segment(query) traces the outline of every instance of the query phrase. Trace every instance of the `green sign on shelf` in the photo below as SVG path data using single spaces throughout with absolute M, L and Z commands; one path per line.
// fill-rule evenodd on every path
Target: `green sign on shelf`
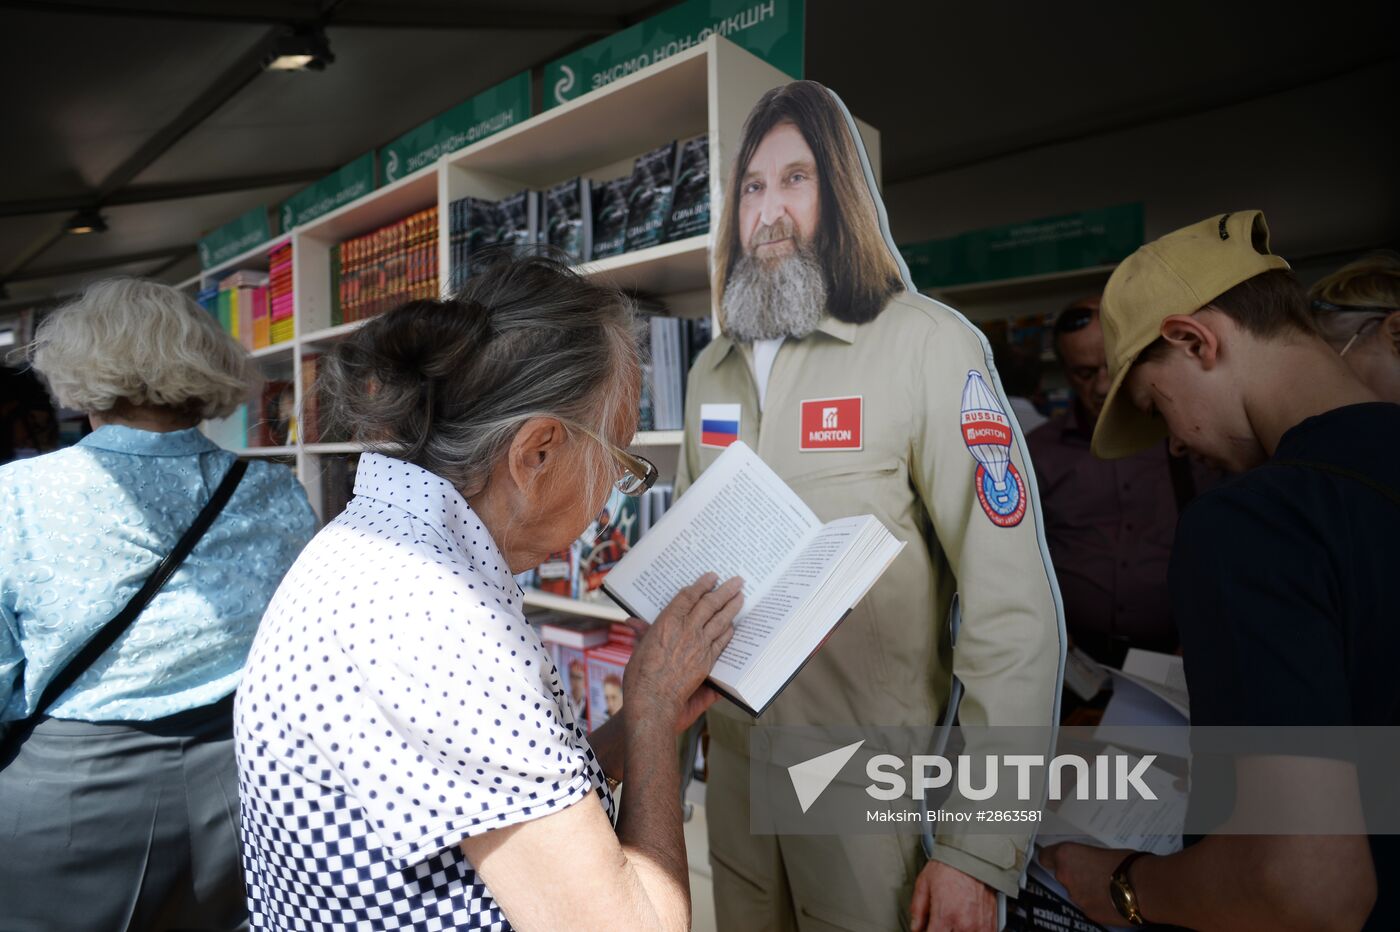
M 712 35 L 721 35 L 794 78 L 802 77 L 804 66 L 804 0 L 690 0 L 544 66 L 544 109 L 549 109 L 701 43 Z
M 379 150 L 385 185 L 435 162 L 441 156 L 486 138 L 528 118 L 531 114 L 531 94 L 530 75 L 527 71 L 501 83 L 424 123 Z
M 260 206 L 208 234 L 199 241 L 198 248 L 202 268 L 207 269 L 220 264 L 270 239 L 271 235 L 267 206 Z
M 933 240 L 899 247 L 917 288 L 926 289 L 1063 272 L 1119 262 L 1144 242 L 1144 204 L 1134 203 L 974 231 L 947 239 Z
M 285 233 L 293 228 L 309 222 L 375 190 L 375 157 L 373 152 L 368 152 L 330 175 L 298 192 L 283 202 L 279 210 L 281 231 Z

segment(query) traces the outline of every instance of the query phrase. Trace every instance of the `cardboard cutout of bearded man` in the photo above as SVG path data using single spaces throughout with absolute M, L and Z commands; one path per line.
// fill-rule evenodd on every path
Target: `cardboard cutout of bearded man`
M 968 753 L 1051 753 L 1060 695 L 1065 641 L 1061 610 L 1024 445 L 980 332 L 956 311 L 915 291 L 888 231 L 885 213 L 854 121 L 836 94 L 814 82 L 800 81 L 768 91 L 751 112 L 727 180 L 713 263 L 723 333 L 703 351 L 690 372 L 677 491 L 685 489 L 733 440 L 744 440 L 824 521 L 869 512 L 910 545 L 758 721 L 723 699 L 708 714 L 710 745 L 707 815 L 718 924 L 724 930 L 817 928 L 897 929 L 912 918 L 935 929 L 993 929 L 998 921 L 997 892 L 1014 896 L 1023 879 L 1034 826 L 994 835 L 967 825 L 937 831 L 924 852 L 917 834 L 757 834 L 764 814 L 751 810 L 751 786 L 790 786 L 785 767 L 750 738 L 755 726 L 932 726 L 944 712 L 955 675 L 963 691 L 959 721 L 966 726 L 1040 726 L 1041 747 L 1000 740 L 996 727 L 969 738 Z M 950 643 L 949 612 L 957 592 L 963 618 L 955 652 Z

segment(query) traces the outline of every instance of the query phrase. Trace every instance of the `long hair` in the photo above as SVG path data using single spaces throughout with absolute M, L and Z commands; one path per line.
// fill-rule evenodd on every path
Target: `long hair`
M 777 125 L 790 122 L 797 127 L 815 156 L 819 187 L 820 219 L 815 243 L 828 290 L 828 312 L 844 322 L 861 323 L 874 319 L 894 293 L 906 288 L 880 227 L 876 205 L 865 175 L 856 141 L 833 93 L 814 81 L 797 81 L 770 90 L 757 103 L 745 121 L 741 145 L 729 176 L 715 255 L 716 294 L 721 295 L 742 252 L 737 209 L 745 170 L 765 136 Z

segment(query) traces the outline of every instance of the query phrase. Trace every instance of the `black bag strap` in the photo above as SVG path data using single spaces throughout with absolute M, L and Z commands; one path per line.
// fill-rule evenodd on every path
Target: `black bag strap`
M 1328 463 L 1291 459 L 1272 460 L 1269 465 L 1301 467 L 1324 472 L 1349 479 L 1367 486 L 1395 505 L 1400 507 L 1400 492 L 1361 473 Z
M 228 502 L 247 469 L 246 461 L 236 460 L 201 511 L 173 548 L 119 613 L 96 633 L 80 652 L 65 665 L 46 687 L 29 719 L 12 723 L 15 727 L 28 724 L 41 717 L 96 660 L 125 632 L 182 563 L 204 535 Z

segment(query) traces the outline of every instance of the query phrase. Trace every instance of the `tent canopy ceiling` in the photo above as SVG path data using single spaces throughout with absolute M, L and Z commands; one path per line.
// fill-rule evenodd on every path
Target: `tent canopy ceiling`
M 196 268 L 191 248 L 201 234 L 256 206 L 277 202 L 310 181 L 488 87 L 667 7 L 670 2 L 527 0 L 463 3 L 456 0 L 207 0 L 0 1 L 0 84 L 5 120 L 0 139 L 0 280 L 8 280 L 3 307 L 73 290 L 94 277 L 121 272 L 184 278 Z M 1069 13 L 1063 6 L 923 3 L 850 4 L 834 0 L 807 0 L 807 75 L 837 90 L 854 112 L 881 130 L 886 188 L 1065 142 L 1221 107 L 1395 63 L 1390 31 L 1364 28 L 1365 11 L 1310 18 L 1306 27 L 1287 17 L 1263 17 L 1254 6 L 1189 0 L 1168 6 L 1092 0 Z M 324 15 L 335 62 L 323 72 L 249 73 L 247 64 L 273 31 Z M 75 204 L 102 196 L 109 230 L 101 235 L 62 235 Z

